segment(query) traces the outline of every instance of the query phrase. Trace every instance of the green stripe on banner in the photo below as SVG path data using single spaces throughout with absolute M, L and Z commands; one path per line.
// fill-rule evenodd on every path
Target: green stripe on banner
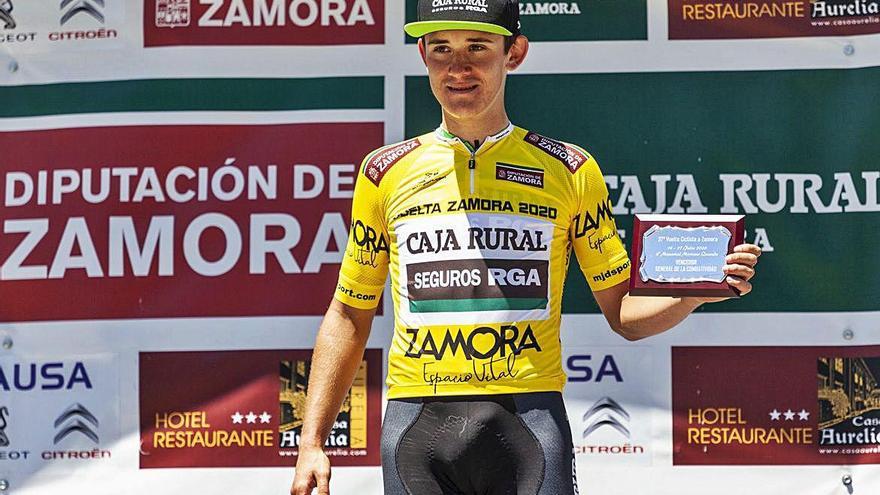
M 0 117 L 17 117 L 64 114 L 122 112 L 185 111 L 270 111 L 336 109 L 384 109 L 384 86 L 382 77 L 333 77 L 300 79 L 175 79 L 112 81 L 0 87 L 0 98 L 4 103 L 0 108 Z
M 544 298 L 514 298 L 510 299 L 498 298 L 489 298 L 485 299 L 447 299 L 416 301 L 410 301 L 410 311 L 414 313 L 443 312 L 484 311 L 497 310 L 525 310 L 546 308 L 548 300 Z

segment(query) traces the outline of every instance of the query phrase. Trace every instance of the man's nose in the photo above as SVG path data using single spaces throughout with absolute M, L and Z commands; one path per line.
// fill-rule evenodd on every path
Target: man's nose
M 459 53 L 454 53 L 449 67 L 449 73 L 453 75 L 461 74 L 470 72 L 471 68 L 471 63 L 469 58 L 466 54 L 458 52 Z

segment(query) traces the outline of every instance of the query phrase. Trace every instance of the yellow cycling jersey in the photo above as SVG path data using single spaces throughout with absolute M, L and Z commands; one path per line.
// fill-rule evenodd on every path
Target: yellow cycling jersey
M 630 263 L 614 223 L 607 188 L 596 161 L 582 149 L 511 125 L 475 147 L 440 129 L 413 139 L 381 148 L 366 156 L 355 183 L 350 234 L 334 297 L 355 308 L 374 308 L 378 303 L 390 267 L 395 326 L 390 350 L 387 381 L 389 398 L 561 391 L 565 382 L 559 335 L 562 293 L 572 247 L 588 283 L 595 292 L 628 280 Z

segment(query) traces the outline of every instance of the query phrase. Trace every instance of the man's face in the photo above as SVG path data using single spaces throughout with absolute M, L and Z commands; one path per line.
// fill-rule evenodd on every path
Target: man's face
M 503 108 L 503 91 L 507 70 L 511 68 L 510 54 L 504 52 L 504 39 L 502 35 L 473 31 L 450 30 L 427 34 L 419 44 L 428 72 L 433 93 L 444 110 L 456 118 L 472 118 L 477 117 L 500 104 Z

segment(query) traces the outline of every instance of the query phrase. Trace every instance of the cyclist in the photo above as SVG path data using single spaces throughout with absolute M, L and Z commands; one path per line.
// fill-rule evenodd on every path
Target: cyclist
M 419 38 L 418 50 L 428 70 L 431 88 L 442 109 L 442 124 L 433 132 L 378 149 L 366 157 L 357 176 L 353 200 L 351 232 L 334 298 L 319 329 L 312 363 L 307 406 L 292 494 L 329 494 L 330 463 L 322 448 L 360 362 L 378 301 L 390 270 L 395 327 L 389 354 L 387 407 L 382 432 L 383 492 L 389 495 L 478 494 L 577 494 L 571 438 L 561 393 L 565 381 L 559 336 L 563 285 L 572 249 L 610 328 L 631 341 L 666 331 L 712 298 L 628 297 L 629 260 L 612 218 L 606 185 L 594 158 L 584 149 L 511 125 L 504 107 L 505 75 L 522 64 L 530 48 L 527 38 L 520 34 L 517 0 L 419 0 L 419 21 L 406 25 L 406 32 Z M 760 248 L 743 243 L 726 259 L 727 282 L 743 295 L 749 293 Z

